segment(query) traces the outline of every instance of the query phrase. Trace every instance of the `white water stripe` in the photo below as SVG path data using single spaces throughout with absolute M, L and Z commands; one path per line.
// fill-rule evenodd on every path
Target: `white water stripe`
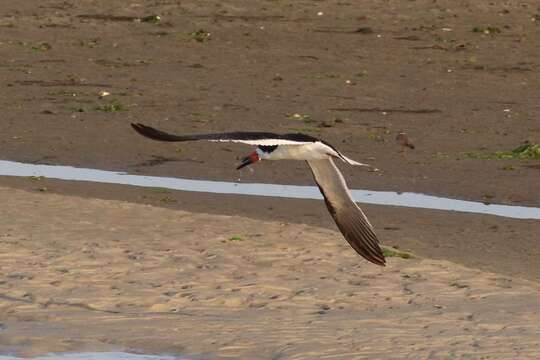
M 43 176 L 47 178 L 68 180 L 130 185 L 145 187 L 162 188 L 185 191 L 213 193 L 311 199 L 323 199 L 317 187 L 313 186 L 279 185 L 275 184 L 243 183 L 183 179 L 179 178 L 136 175 L 130 175 L 126 173 L 73 167 L 69 166 L 39 165 L 0 160 L 0 175 L 25 177 L 34 176 Z M 452 199 L 408 192 L 402 193 L 380 191 L 352 190 L 354 200 L 362 203 L 442 210 L 495 215 L 509 218 L 528 219 L 540 219 L 540 208 L 519 206 L 488 204 L 477 202 Z

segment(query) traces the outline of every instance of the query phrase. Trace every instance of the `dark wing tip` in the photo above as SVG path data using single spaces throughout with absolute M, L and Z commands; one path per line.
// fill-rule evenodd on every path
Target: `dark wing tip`
M 374 264 L 381 266 L 386 266 L 386 260 L 381 248 L 380 247 L 378 241 L 374 238 L 368 240 L 363 236 L 360 240 L 357 235 L 357 234 L 350 236 L 345 237 L 356 252 L 367 260 Z
M 147 137 L 154 138 L 154 133 L 159 131 L 155 129 L 147 126 L 140 123 L 131 123 L 131 127 L 138 133 L 143 136 Z
M 365 216 L 358 207 L 354 205 L 333 213 L 332 214 L 336 223 L 347 241 L 356 252 L 367 260 L 377 265 L 384 266 L 386 265 L 386 261 L 378 240 L 371 227 L 365 218 Z
M 371 262 L 377 265 L 382 266 L 386 266 L 386 260 L 384 256 L 381 251 L 380 257 L 369 259 Z
M 142 131 L 142 127 L 144 127 L 145 126 L 139 123 L 131 123 L 131 127 L 137 132 L 142 135 L 143 134 Z
M 386 260 L 379 246 L 378 247 L 377 245 L 378 249 L 374 251 L 373 250 L 369 251 L 358 251 L 356 248 L 355 250 L 362 256 L 367 260 L 374 264 L 381 266 L 386 266 Z
M 182 137 L 166 133 L 156 129 L 149 126 L 144 125 L 140 123 L 131 123 L 132 128 L 138 133 L 143 136 L 154 140 L 163 141 L 180 141 L 184 140 Z

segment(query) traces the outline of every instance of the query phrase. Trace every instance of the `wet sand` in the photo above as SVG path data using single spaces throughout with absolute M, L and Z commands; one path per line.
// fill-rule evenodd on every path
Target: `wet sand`
M 416 253 L 427 258 L 447 260 L 470 267 L 531 280 L 540 281 L 540 250 L 537 245 L 540 228 L 540 221 L 510 219 L 494 216 L 398 207 L 360 204 L 366 213 L 383 243 Z M 226 214 L 260 220 L 269 220 L 294 224 L 305 224 L 330 229 L 337 229 L 322 201 L 311 200 L 196 193 L 127 186 L 28 178 L 0 177 L 1 185 L 37 193 L 72 195 L 81 196 L 91 199 L 95 198 L 117 200 L 197 213 Z
M 3 205 L 0 223 L 0 292 L 0 310 L 4 330 L 0 332 L 0 352 L 15 352 L 24 356 L 64 351 L 140 350 L 149 353 L 170 353 L 220 359 L 347 359 L 448 358 L 533 359 L 540 356 L 540 302 L 540 287 L 537 283 L 469 268 L 450 262 L 416 257 L 412 259 L 390 258 L 387 268 L 374 267 L 357 256 L 336 231 L 305 225 L 248 219 L 243 217 L 203 214 L 118 201 L 88 199 L 0 188 L 0 197 Z

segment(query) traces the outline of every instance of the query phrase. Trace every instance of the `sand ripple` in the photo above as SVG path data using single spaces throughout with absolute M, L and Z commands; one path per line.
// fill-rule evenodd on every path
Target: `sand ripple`
M 3 213 L 0 219 L 0 276 L 1 352 L 13 351 L 26 355 L 65 351 L 128 349 L 186 354 L 211 354 L 221 358 L 270 359 L 395 359 L 540 358 L 540 287 L 535 283 L 467 268 L 445 261 L 391 258 L 386 269 L 372 266 L 355 255 L 337 232 L 319 228 L 222 216 L 189 213 L 120 202 L 74 198 L 48 194 L 35 194 L 0 188 Z

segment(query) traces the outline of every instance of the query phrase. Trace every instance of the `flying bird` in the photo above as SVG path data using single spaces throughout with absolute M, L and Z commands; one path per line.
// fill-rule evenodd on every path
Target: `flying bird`
M 385 259 L 372 226 L 360 208 L 354 202 L 343 176 L 332 159 L 338 159 L 350 165 L 361 166 L 369 166 L 369 165 L 357 162 L 345 156 L 327 142 L 308 135 L 298 133 L 288 134 L 277 134 L 265 132 L 235 132 L 185 135 L 176 135 L 167 133 L 139 123 L 131 123 L 132 128 L 143 136 L 155 140 L 172 142 L 195 141 L 203 140 L 217 142 L 234 142 L 257 146 L 254 151 L 243 159 L 237 168 L 237 170 L 262 160 L 305 160 L 310 167 L 315 180 L 324 198 L 327 208 L 344 237 L 356 252 L 372 263 L 383 266 L 385 265 Z

